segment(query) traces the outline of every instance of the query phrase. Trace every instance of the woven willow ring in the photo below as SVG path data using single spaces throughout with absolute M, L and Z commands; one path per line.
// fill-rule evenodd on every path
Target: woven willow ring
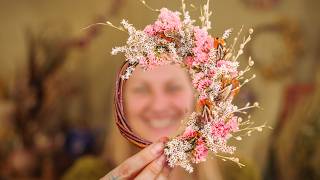
M 153 143 L 140 137 L 135 134 L 132 130 L 128 124 L 124 113 L 123 100 L 123 87 L 126 80 L 120 77 L 124 74 L 124 73 L 127 67 L 128 67 L 128 63 L 126 61 L 121 67 L 119 72 L 117 76 L 115 91 L 114 95 L 115 115 L 116 124 L 122 135 L 132 143 L 138 146 L 138 147 L 143 148 Z

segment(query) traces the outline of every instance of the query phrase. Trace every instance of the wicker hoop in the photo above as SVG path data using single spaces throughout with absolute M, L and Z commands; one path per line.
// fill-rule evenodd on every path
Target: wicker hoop
M 125 71 L 128 66 L 128 62 L 126 61 L 122 66 L 119 71 L 117 75 L 115 91 L 114 96 L 115 114 L 115 118 L 116 124 L 121 133 L 127 140 L 141 148 L 143 148 L 151 144 L 151 142 L 140 137 L 133 132 L 128 123 L 124 113 L 123 102 L 123 86 L 125 82 L 126 81 L 121 78 L 121 76 Z

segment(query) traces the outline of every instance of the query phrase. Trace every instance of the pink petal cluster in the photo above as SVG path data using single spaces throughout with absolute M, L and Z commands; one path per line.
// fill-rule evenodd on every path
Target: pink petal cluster
M 196 163 L 198 163 L 206 160 L 206 158 L 208 154 L 208 149 L 204 140 L 202 139 L 204 138 L 199 138 L 196 143 L 196 146 L 194 150 L 194 157 L 193 161 Z
M 200 92 L 200 99 L 205 99 L 206 97 L 206 92 L 205 90 L 210 87 L 213 82 L 213 77 L 215 73 L 216 72 L 212 71 L 205 74 L 204 72 L 195 73 L 193 77 L 192 83 L 195 89 L 199 91 L 197 92 Z
M 194 30 L 194 37 L 195 45 L 192 50 L 193 50 L 194 58 L 192 65 L 195 66 L 205 63 L 208 63 L 209 58 L 209 54 L 208 54 L 210 51 L 214 46 L 214 39 L 209 35 L 207 31 L 198 27 L 196 27 L 192 30 Z
M 188 139 L 196 136 L 197 134 L 198 133 L 194 130 L 193 130 L 192 126 L 188 126 L 185 130 L 183 134 L 182 135 L 183 140 L 184 139 Z
M 232 132 L 236 132 L 235 131 L 239 130 L 239 126 L 238 117 L 237 116 L 233 116 L 227 123 L 227 124 L 230 128 Z
M 184 62 L 189 69 L 193 67 L 192 66 L 194 59 L 192 56 L 188 56 L 184 58 Z
M 194 86 L 197 90 L 202 91 L 208 87 L 209 87 L 212 82 L 211 78 L 206 75 L 205 73 L 201 72 L 197 73 L 196 73 L 192 82 Z
M 144 30 L 144 32 L 151 36 L 153 36 L 159 33 L 163 33 L 165 31 L 169 31 L 169 32 L 181 30 L 182 24 L 179 16 L 180 14 L 179 12 L 175 12 L 171 11 L 166 8 L 162 8 L 158 17 L 157 21 L 155 21 L 155 23 L 151 25 L 147 25 Z
M 229 134 L 238 130 L 238 123 L 237 118 L 238 117 L 234 116 L 228 122 L 224 122 L 224 120 L 220 120 L 216 122 L 213 123 L 211 127 L 211 132 L 212 136 L 216 137 L 221 138 L 227 139 Z

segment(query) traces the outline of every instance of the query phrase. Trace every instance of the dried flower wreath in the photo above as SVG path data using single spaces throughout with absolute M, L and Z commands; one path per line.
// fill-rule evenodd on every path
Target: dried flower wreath
M 126 61 L 119 72 L 116 87 L 115 99 L 116 123 L 122 135 L 130 141 L 140 147 L 144 147 L 152 143 L 136 135 L 129 126 L 124 115 L 122 89 L 125 82 L 130 76 L 138 64 L 145 70 L 149 70 L 156 66 L 174 63 L 179 64 L 188 71 L 192 79 L 192 83 L 197 92 L 197 106 L 196 111 L 192 113 L 188 119 L 183 122 L 184 131 L 177 136 L 172 138 L 166 143 L 164 152 L 167 157 L 167 161 L 170 167 L 180 166 L 191 173 L 193 170 L 192 163 L 199 163 L 206 160 L 209 151 L 213 152 L 214 155 L 225 160 L 230 160 L 237 163 L 240 167 L 245 165 L 241 164 L 238 158 L 225 154 L 233 155 L 237 147 L 226 145 L 229 139 L 234 138 L 241 141 L 242 136 L 250 135 L 253 131 L 262 131 L 266 124 L 254 127 L 250 117 L 244 121 L 238 114 L 248 114 L 244 111 L 250 108 L 259 107 L 259 103 L 247 104 L 244 108 L 239 108 L 231 103 L 233 99 L 241 87 L 255 77 L 255 75 L 247 79 L 243 75 L 250 70 L 254 63 L 250 57 L 248 65 L 243 71 L 238 71 L 239 62 L 237 60 L 239 56 L 243 54 L 243 50 L 246 44 L 251 40 L 251 35 L 254 29 L 249 29 L 249 34 L 239 43 L 240 47 L 237 53 L 234 49 L 238 42 L 239 36 L 243 28 L 242 27 L 231 46 L 227 46 L 226 41 L 233 30 L 227 29 L 221 37 L 213 37 L 207 33 L 211 27 L 211 23 L 208 19 L 212 13 L 209 9 L 209 0 L 201 9 L 201 13 L 200 20 L 202 25 L 198 26 L 194 25 L 195 21 L 190 18 L 189 13 L 186 9 L 186 4 L 182 1 L 182 13 L 176 12 L 171 11 L 166 8 L 155 10 L 151 8 L 144 1 L 140 1 L 148 8 L 160 12 L 157 20 L 153 24 L 145 26 L 144 30 L 137 30 L 125 20 L 121 21 L 122 26 L 118 27 L 109 22 L 97 24 L 107 25 L 115 28 L 119 30 L 128 32 L 129 37 L 125 46 L 113 48 L 111 53 L 114 55 L 121 52 L 125 54 Z M 182 14 L 183 20 L 179 19 Z

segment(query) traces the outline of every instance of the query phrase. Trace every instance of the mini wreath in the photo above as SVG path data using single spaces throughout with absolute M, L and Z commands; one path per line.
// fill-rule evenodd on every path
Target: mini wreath
M 245 54 L 246 56 L 251 55 L 255 60 L 255 65 L 256 69 L 260 71 L 262 75 L 266 78 L 275 80 L 281 78 L 287 77 L 291 74 L 293 69 L 296 64 L 296 61 L 300 58 L 303 53 L 303 46 L 301 36 L 301 31 L 298 27 L 296 23 L 285 19 L 283 19 L 275 23 L 262 25 L 255 28 L 255 39 L 247 46 L 247 50 Z M 254 56 L 255 46 L 254 45 L 259 35 L 267 34 L 269 33 L 279 34 L 282 38 L 277 39 L 277 43 L 281 43 L 281 39 L 283 41 L 285 48 L 281 51 L 283 52 L 280 57 L 274 59 L 274 61 L 267 65 L 262 64 L 263 59 Z
M 153 24 L 145 26 L 144 30 L 137 30 L 125 20 L 120 23 L 123 25 L 118 27 L 109 22 L 97 24 L 107 25 L 117 29 L 128 33 L 129 37 L 125 46 L 113 48 L 112 54 L 124 53 L 126 60 L 120 70 L 116 84 L 116 90 L 114 98 L 115 110 L 115 120 L 121 134 L 132 143 L 142 148 L 152 143 L 136 135 L 132 130 L 128 124 L 124 113 L 123 102 L 123 86 L 138 64 L 145 70 L 149 70 L 156 66 L 168 64 L 179 64 L 188 71 L 192 79 L 193 86 L 197 93 L 197 107 L 195 112 L 191 113 L 190 117 L 183 121 L 182 129 L 185 129 L 178 136 L 169 138 L 165 145 L 164 153 L 167 157 L 167 161 L 170 167 L 180 166 L 190 173 L 193 172 L 193 168 L 192 163 L 199 163 L 205 161 L 210 151 L 217 157 L 235 162 L 241 167 L 245 165 L 240 163 L 238 158 L 232 156 L 237 148 L 226 143 L 232 138 L 239 140 L 244 136 L 250 136 L 253 131 L 262 131 L 266 124 L 253 127 L 249 114 L 246 121 L 242 120 L 241 114 L 247 115 L 245 110 L 256 107 L 260 107 L 258 103 L 248 104 L 244 108 L 239 108 L 231 103 L 241 87 L 255 77 L 245 78 L 244 74 L 250 70 L 254 63 L 250 57 L 248 66 L 242 71 L 238 71 L 239 64 L 237 60 L 239 56 L 243 54 L 243 50 L 245 46 L 251 39 L 252 29 L 249 29 L 249 34 L 242 42 L 238 43 L 239 36 L 243 28 L 239 32 L 237 37 L 235 37 L 231 46 L 227 46 L 226 41 L 231 33 L 231 29 L 226 30 L 222 36 L 213 38 L 208 32 L 211 27 L 209 5 L 209 1 L 202 8 L 202 15 L 200 16 L 201 26 L 194 25 L 195 21 L 191 19 L 185 5 L 184 1 L 182 1 L 182 13 L 171 11 L 166 8 L 158 10 L 153 10 L 160 12 L 157 20 Z M 241 46 L 237 52 L 234 49 L 236 45 Z M 183 15 L 183 20 L 180 19 L 181 14 Z M 148 8 L 151 8 L 143 2 Z

